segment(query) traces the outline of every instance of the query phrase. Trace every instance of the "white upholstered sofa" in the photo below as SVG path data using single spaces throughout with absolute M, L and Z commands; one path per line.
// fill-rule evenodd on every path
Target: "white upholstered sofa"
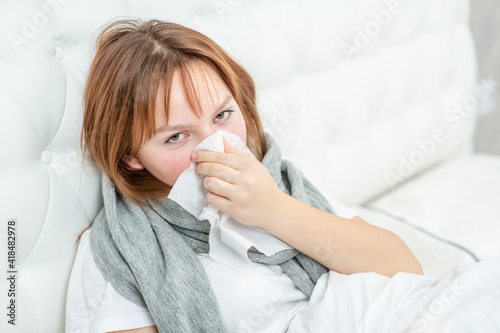
M 128 16 L 169 20 L 189 26 L 210 36 L 238 59 L 253 76 L 258 90 L 258 105 L 267 130 L 274 134 L 288 157 L 308 163 L 317 174 L 325 190 L 354 209 L 368 222 L 386 227 L 402 237 L 421 261 L 426 273 L 482 258 L 500 251 L 500 157 L 472 154 L 472 144 L 477 108 L 495 89 L 495 83 L 477 76 L 474 44 L 468 27 L 469 5 L 467 0 L 415 1 L 382 0 L 350 1 L 249 0 L 169 1 L 23 0 L 0 2 L 0 265 L 3 274 L 0 280 L 0 332 L 62 332 L 64 328 L 66 287 L 76 248 L 75 239 L 101 208 L 99 173 L 89 168 L 82 168 L 79 149 L 79 134 L 82 111 L 82 93 L 94 48 L 95 30 L 114 18 Z M 9 260 L 8 243 L 15 236 L 15 262 Z M 9 324 L 11 310 L 7 308 L 14 301 L 14 315 L 15 325 Z

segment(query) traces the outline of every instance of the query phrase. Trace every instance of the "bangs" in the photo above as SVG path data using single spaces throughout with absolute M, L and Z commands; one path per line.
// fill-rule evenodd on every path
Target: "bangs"
M 215 89 L 213 89 L 214 83 L 204 64 L 213 68 L 210 64 L 198 60 L 181 63 L 178 69 L 184 94 L 191 110 L 199 119 L 204 112 L 204 107 L 200 101 L 200 90 L 204 90 L 208 91 L 212 103 L 214 103 L 214 97 L 212 93 L 214 90 L 216 95 L 217 93 Z M 169 105 L 172 80 L 170 80 L 170 86 L 166 88 L 168 92 L 165 107 L 165 116 L 168 124 L 169 118 Z M 219 96 L 215 96 L 217 99 Z
M 200 91 L 203 90 L 207 91 L 212 102 L 218 99 L 217 91 L 214 88 L 214 83 L 205 66 L 209 66 L 217 72 L 215 68 L 210 63 L 202 61 L 198 59 L 191 59 L 187 61 L 165 61 L 166 65 L 157 66 L 155 73 L 150 78 L 149 84 L 142 80 L 138 80 L 138 85 L 135 96 L 134 117 L 134 133 L 141 133 L 131 138 L 132 144 L 131 150 L 132 155 L 137 154 L 141 147 L 156 134 L 156 118 L 155 118 L 157 102 L 163 102 L 166 122 L 169 123 L 169 107 L 173 85 L 174 74 L 177 74 L 182 86 L 183 92 L 191 111 L 195 114 L 197 118 L 200 118 L 204 112 L 204 107 L 200 101 Z M 148 85 L 146 89 L 140 89 L 144 85 Z M 147 79 L 145 74 L 142 78 Z

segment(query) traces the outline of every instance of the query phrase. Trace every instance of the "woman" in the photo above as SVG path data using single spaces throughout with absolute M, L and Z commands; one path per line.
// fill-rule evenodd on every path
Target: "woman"
M 100 35 L 85 91 L 85 110 L 82 137 L 84 150 L 103 172 L 104 207 L 89 230 L 83 234 L 74 266 L 68 294 L 68 331 L 76 331 L 77 316 L 85 314 L 83 330 L 142 332 L 159 332 L 285 331 L 296 313 L 305 307 L 319 277 L 331 270 L 342 274 L 373 272 L 390 277 L 399 272 L 423 274 L 419 262 L 400 238 L 388 231 L 371 225 L 334 200 L 328 202 L 291 162 L 282 159 L 275 141 L 263 132 L 256 106 L 254 84 L 248 73 L 209 38 L 184 26 L 157 21 L 142 22 L 127 20 L 109 24 Z M 244 225 L 259 228 L 291 246 L 268 257 L 253 247 L 248 253 L 252 268 L 242 273 L 210 256 L 210 222 L 200 221 L 167 197 L 179 177 L 193 161 L 197 172 L 203 178 L 207 203 Z M 197 146 L 219 131 L 232 134 L 249 148 L 254 156 L 249 156 L 224 141 L 224 152 L 194 150 Z M 86 305 L 76 312 L 83 299 Z

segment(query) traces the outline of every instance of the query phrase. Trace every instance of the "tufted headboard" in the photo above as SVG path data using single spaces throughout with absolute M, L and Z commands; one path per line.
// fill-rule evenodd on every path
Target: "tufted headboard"
M 0 5 L 0 224 L 0 266 L 9 279 L 0 279 L 1 332 L 63 332 L 66 288 L 79 234 L 92 220 L 101 207 L 99 173 L 90 166 L 83 167 L 79 150 L 79 135 L 82 113 L 82 94 L 94 47 L 96 32 L 102 25 L 119 16 L 135 16 L 168 20 L 183 24 L 207 34 L 237 58 L 252 75 L 258 89 L 258 104 L 266 129 L 275 135 L 287 156 L 309 163 L 332 195 L 349 205 L 358 204 L 383 193 L 403 181 L 441 162 L 470 151 L 475 118 L 453 112 L 454 105 L 463 105 L 476 84 L 475 52 L 468 25 L 469 5 L 467 0 L 378 1 L 281 0 L 145 1 L 50 0 L 26 1 L 3 1 Z

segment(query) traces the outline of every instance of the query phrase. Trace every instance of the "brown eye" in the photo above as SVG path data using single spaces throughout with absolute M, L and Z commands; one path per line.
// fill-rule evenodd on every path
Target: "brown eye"
M 215 115 L 215 120 L 220 121 L 228 117 L 231 112 L 233 112 L 233 110 L 226 110 L 220 113 L 216 116 Z
M 186 135 L 187 134 L 180 133 L 176 133 L 168 138 L 165 142 L 168 143 L 175 143 L 181 141 Z

